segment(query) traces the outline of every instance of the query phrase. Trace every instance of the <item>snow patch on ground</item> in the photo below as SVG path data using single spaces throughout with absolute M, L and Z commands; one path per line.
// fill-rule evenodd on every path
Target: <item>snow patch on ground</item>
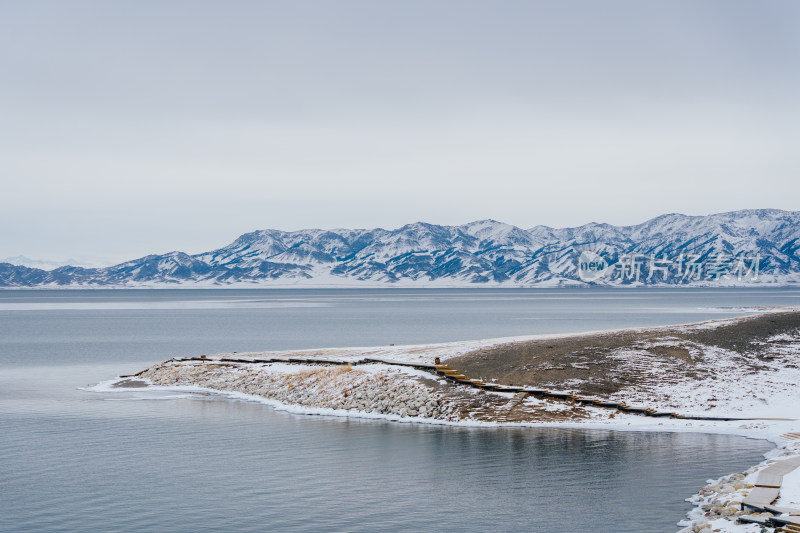
M 800 509 L 800 468 L 799 468 L 788 474 L 784 475 L 779 499 L 776 503 L 777 506 L 790 507 Z

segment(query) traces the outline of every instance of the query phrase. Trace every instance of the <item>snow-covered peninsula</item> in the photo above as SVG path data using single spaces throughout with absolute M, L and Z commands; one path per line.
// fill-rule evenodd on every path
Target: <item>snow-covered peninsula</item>
M 768 502 L 772 509 L 747 499 L 758 498 L 758 475 L 776 461 L 783 461 L 800 453 L 800 423 L 796 405 L 800 388 L 800 310 L 772 309 L 751 316 L 679 326 L 632 329 L 560 336 L 534 336 L 429 345 L 326 349 L 208 355 L 165 361 L 134 375 L 98 385 L 95 390 L 126 390 L 136 387 L 219 393 L 233 398 L 260 402 L 297 413 L 388 419 L 393 421 L 441 424 L 590 427 L 620 430 L 689 431 L 728 433 L 769 440 L 777 445 L 768 460 L 748 471 L 712 481 L 691 500 L 698 506 L 682 524 L 688 531 L 760 531 L 758 522 L 788 518 L 795 507 L 800 507 L 800 485 L 788 474 L 786 488 Z

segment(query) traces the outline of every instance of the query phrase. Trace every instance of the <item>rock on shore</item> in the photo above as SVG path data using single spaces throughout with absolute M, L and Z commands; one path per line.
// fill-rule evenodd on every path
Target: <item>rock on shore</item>
M 770 459 L 744 472 L 736 473 L 714 480 L 710 480 L 709 484 L 688 500 L 697 507 L 688 515 L 688 519 L 678 524 L 685 527 L 678 533 L 710 533 L 714 531 L 762 531 L 762 527 L 751 524 L 737 524 L 737 517 L 745 515 L 753 515 L 765 518 L 775 516 L 768 512 L 757 512 L 750 510 L 742 509 L 742 502 L 755 485 L 758 473 L 776 460 L 780 460 L 797 455 L 800 451 L 800 447 L 796 447 L 792 444 L 787 444 Z
M 369 365 L 358 369 L 346 366 L 285 365 L 279 364 L 249 364 L 245 365 L 184 362 L 170 362 L 152 367 L 139 376 L 155 385 L 170 386 L 181 385 L 194 386 L 223 391 L 234 391 L 291 404 L 309 407 L 359 411 L 404 417 L 422 417 L 443 420 L 457 420 L 459 416 L 457 407 L 446 400 L 446 396 L 432 386 L 424 384 L 414 376 L 387 365 Z

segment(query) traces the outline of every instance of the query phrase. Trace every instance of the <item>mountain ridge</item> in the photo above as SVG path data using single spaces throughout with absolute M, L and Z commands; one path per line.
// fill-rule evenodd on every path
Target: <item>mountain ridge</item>
M 382 228 L 280 230 L 268 229 L 246 232 L 224 247 L 192 255 L 179 251 L 149 255 L 104 268 L 64 266 L 50 270 L 0 263 L 0 288 L 118 287 L 343 286 L 570 286 L 593 285 L 624 286 L 699 286 L 760 284 L 789 285 L 800 283 L 800 212 L 771 209 L 749 209 L 702 216 L 667 213 L 635 225 L 621 226 L 592 222 L 572 228 L 555 228 L 539 225 L 524 229 L 488 218 L 452 227 L 415 221 L 390 231 Z

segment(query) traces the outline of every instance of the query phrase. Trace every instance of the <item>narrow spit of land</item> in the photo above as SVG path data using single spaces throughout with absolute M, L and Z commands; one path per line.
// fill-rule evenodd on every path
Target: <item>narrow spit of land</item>
M 171 360 L 150 368 L 139 376 L 156 385 L 191 385 L 226 391 L 234 391 L 300 406 L 408 417 L 420 416 L 448 421 L 509 422 L 577 422 L 615 418 L 614 410 L 596 408 L 601 403 L 628 405 L 661 413 L 674 413 L 696 418 L 796 418 L 795 395 L 800 378 L 800 311 L 786 311 L 689 325 L 633 329 L 568 336 L 501 339 L 435 345 L 311 350 L 215 355 Z M 505 389 L 475 388 L 475 382 L 502 385 Z M 530 389 L 548 391 L 550 395 L 524 394 Z M 334 369 L 330 366 L 349 362 L 358 366 Z M 419 401 L 438 407 L 420 411 Z M 577 397 L 595 399 L 595 403 L 573 401 Z M 450 370 L 435 372 L 436 361 Z M 130 387 L 138 382 L 130 381 L 119 384 Z
M 210 355 L 172 359 L 105 386 L 117 389 L 133 387 L 189 387 L 267 403 L 277 407 L 303 413 L 386 418 L 390 420 L 451 424 L 496 425 L 565 425 L 619 429 L 726 432 L 769 439 L 779 445 L 774 456 L 795 456 L 800 450 L 800 409 L 800 311 L 771 309 L 752 316 L 677 326 L 631 329 L 575 335 L 522 337 L 418 346 L 394 346 Z M 771 516 L 795 519 L 767 505 L 800 501 L 800 494 L 779 495 L 759 507 L 746 505 L 759 495 L 758 473 L 768 466 L 765 462 L 746 472 L 715 481 L 694 498 L 697 508 L 685 523 L 686 531 L 701 531 L 713 526 L 716 531 L 755 531 L 770 524 Z M 750 525 L 737 522 L 747 514 Z M 687 418 L 668 417 L 671 412 Z

